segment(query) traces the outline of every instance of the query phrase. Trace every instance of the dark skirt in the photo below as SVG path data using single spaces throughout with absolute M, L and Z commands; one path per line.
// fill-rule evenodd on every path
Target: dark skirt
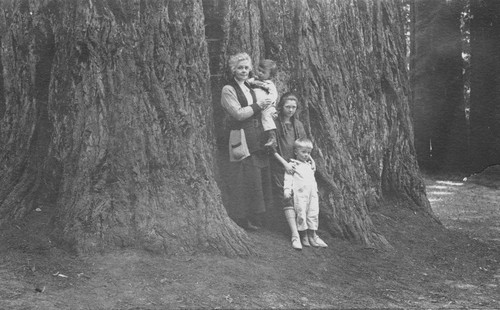
M 264 152 L 257 151 L 241 161 L 228 163 L 230 171 L 229 176 L 228 192 L 229 205 L 227 209 L 229 216 L 234 219 L 242 219 L 251 217 L 255 215 L 264 213 L 266 209 L 271 207 L 272 203 L 272 189 L 271 174 L 269 162 L 269 155 Z
M 287 198 L 289 199 L 284 198 L 284 190 L 283 186 L 284 182 L 285 169 L 283 165 L 275 159 L 271 159 L 271 171 L 272 185 L 273 183 L 272 189 L 275 207 L 281 210 L 286 209 L 293 209 L 293 198 Z

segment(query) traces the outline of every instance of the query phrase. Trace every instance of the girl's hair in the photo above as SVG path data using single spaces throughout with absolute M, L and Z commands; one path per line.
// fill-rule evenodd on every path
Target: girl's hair
M 306 148 L 313 149 L 313 144 L 311 140 L 307 138 L 300 138 L 296 140 L 295 140 L 293 145 L 294 149 L 302 148 Z
M 281 111 L 286 101 L 290 100 L 295 101 L 297 105 L 297 110 L 299 107 L 299 102 L 298 98 L 295 94 L 291 92 L 287 92 L 281 96 L 280 100 L 277 106 L 277 110 L 280 111 Z
M 274 77 L 277 73 L 277 69 L 278 70 L 276 62 L 270 59 L 264 59 L 259 62 L 259 67 L 260 67 L 271 70 L 270 71 L 270 77 Z
M 239 62 L 247 60 L 250 62 L 250 70 L 252 70 L 251 58 L 250 57 L 247 53 L 243 52 L 230 56 L 230 57 L 228 61 L 228 64 L 230 71 L 231 74 L 234 74 L 239 63 Z

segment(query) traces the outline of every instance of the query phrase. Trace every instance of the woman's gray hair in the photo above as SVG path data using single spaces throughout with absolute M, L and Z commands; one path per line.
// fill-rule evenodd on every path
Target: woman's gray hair
M 228 61 L 228 64 L 231 74 L 234 74 L 239 63 L 239 62 L 247 60 L 250 62 L 250 70 L 252 70 L 252 62 L 250 57 L 247 53 L 243 52 L 244 53 L 240 53 L 230 56 L 230 57 Z

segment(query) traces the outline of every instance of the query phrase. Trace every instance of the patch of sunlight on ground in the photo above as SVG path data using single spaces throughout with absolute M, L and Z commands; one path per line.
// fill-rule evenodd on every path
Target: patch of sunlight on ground
M 427 188 L 438 189 L 446 189 L 450 188 L 450 186 L 438 185 L 429 185 L 431 186 L 427 186 Z
M 429 194 L 438 195 L 450 195 L 454 194 L 454 192 L 444 191 L 430 191 Z
M 446 181 L 436 181 L 436 183 L 441 184 L 451 185 L 456 186 L 461 186 L 465 183 L 462 182 L 458 182 Z

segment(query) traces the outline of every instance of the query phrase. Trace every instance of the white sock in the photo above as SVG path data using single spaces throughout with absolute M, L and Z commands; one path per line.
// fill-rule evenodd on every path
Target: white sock
M 297 229 L 296 219 L 296 215 L 295 210 L 291 209 L 285 209 L 284 212 L 285 212 L 285 216 L 289 226 L 291 233 L 292 237 L 299 237 L 299 233 Z

